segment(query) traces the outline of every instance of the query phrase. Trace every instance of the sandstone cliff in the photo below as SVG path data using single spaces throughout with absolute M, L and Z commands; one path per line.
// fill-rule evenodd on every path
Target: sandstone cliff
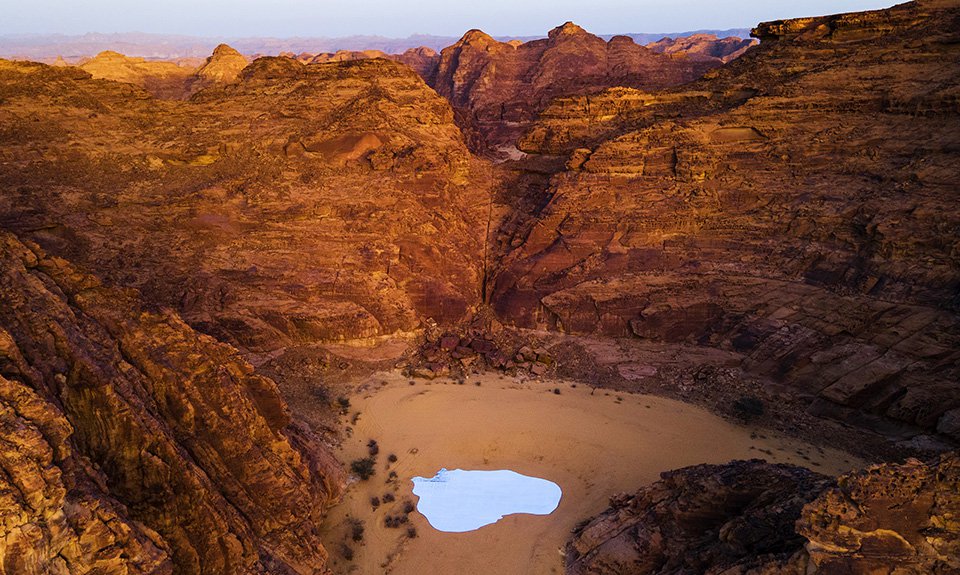
M 142 305 L 132 292 L 106 288 L 96 279 L 8 233 L 0 232 L 0 440 L 0 533 L 0 574 L 159 574 L 322 573 L 326 555 L 316 531 L 324 509 L 340 492 L 342 481 L 340 466 L 309 432 L 292 423 L 274 382 L 255 374 L 235 349 L 192 331 L 174 312 Z
M 617 36 L 607 42 L 569 22 L 550 31 L 548 38 L 524 43 L 500 42 L 479 30 L 470 30 L 455 44 L 442 50 L 434 88 L 465 114 L 464 125 L 478 131 L 490 146 L 513 146 L 517 137 L 553 98 L 596 92 L 610 86 L 626 86 L 638 88 L 660 88 L 690 81 L 719 64 L 657 54 L 635 43 L 629 37 Z
M 618 87 L 597 95 L 557 99 L 520 143 L 532 171 L 554 173 L 549 185 L 517 200 L 530 206 L 531 217 L 515 217 L 500 229 L 497 244 L 505 255 L 494 271 L 488 298 L 502 320 L 520 326 L 720 348 L 738 355 L 742 372 L 767 379 L 771 400 L 786 392 L 805 399 L 812 413 L 838 418 L 900 439 L 923 443 L 933 431 L 959 441 L 960 326 L 957 295 L 960 284 L 960 212 L 956 210 L 960 133 L 960 54 L 955 50 L 960 12 L 956 2 L 919 2 L 875 12 L 763 24 L 755 32 L 764 42 L 742 57 L 683 88 L 653 92 Z
M 139 288 L 147 301 L 178 309 L 190 324 L 247 349 L 272 349 L 293 343 L 369 337 L 417 328 L 423 318 L 455 322 L 480 301 L 488 197 L 487 166 L 470 156 L 448 105 L 406 66 L 379 59 L 309 66 L 286 58 L 261 58 L 246 68 L 237 83 L 205 89 L 186 102 L 159 100 L 127 84 L 92 79 L 80 70 L 0 61 L 0 153 L 5 160 L 0 166 L 0 224 L 87 268 L 113 284 Z
M 913 459 L 902 465 L 888 464 L 845 475 L 836 482 L 794 466 L 767 464 L 761 461 L 738 461 L 723 465 L 704 465 L 663 473 L 661 480 L 630 495 L 618 495 L 611 500 L 611 508 L 577 528 L 567 550 L 567 573 L 579 575 L 642 575 L 692 573 L 714 574 L 749 573 L 756 575 L 879 574 L 924 575 L 960 572 L 960 527 L 955 519 L 960 511 L 960 459 L 955 452 L 927 465 Z

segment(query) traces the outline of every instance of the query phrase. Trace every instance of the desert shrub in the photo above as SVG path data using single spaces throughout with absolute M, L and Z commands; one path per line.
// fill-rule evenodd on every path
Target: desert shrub
M 352 472 L 359 476 L 361 480 L 367 480 L 375 474 L 375 460 L 372 456 L 367 458 L 357 459 L 352 462 L 350 466 Z
M 375 496 L 373 497 L 372 497 L 370 501 L 373 508 L 373 509 L 377 509 L 380 506 L 381 502 L 379 497 Z
M 408 526 L 407 531 L 407 536 L 410 538 L 416 538 L 417 536 L 417 532 L 415 527 L 413 526 Z
M 376 456 L 379 452 L 379 447 L 377 441 L 373 439 L 370 439 L 367 445 L 370 457 Z
M 348 561 L 352 561 L 354 556 L 354 552 L 352 548 L 346 544 L 342 544 L 340 548 L 340 553 L 342 557 Z
M 403 512 L 407 514 L 408 514 L 414 511 L 415 507 L 413 503 L 408 500 L 404 502 L 403 507 Z
M 765 407 L 762 400 L 754 396 L 746 395 L 734 401 L 733 406 L 734 415 L 740 419 L 746 421 L 751 421 L 763 415 L 765 411 Z
M 350 520 L 350 525 L 351 539 L 355 542 L 359 542 L 363 540 L 365 528 L 362 520 L 356 519 L 355 518 Z
M 387 503 L 395 501 L 395 496 L 391 493 L 388 492 L 383 495 L 382 499 L 384 503 Z
M 347 398 L 342 396 L 337 398 L 337 403 L 340 409 L 341 414 L 347 414 L 351 406 L 350 400 Z
M 395 463 L 398 459 L 398 457 L 394 454 L 390 454 L 388 457 L 388 461 L 391 463 Z

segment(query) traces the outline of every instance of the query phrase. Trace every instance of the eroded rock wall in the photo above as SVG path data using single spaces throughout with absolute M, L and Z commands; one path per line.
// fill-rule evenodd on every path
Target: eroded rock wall
M 960 401 L 960 324 L 958 318 L 960 216 L 955 201 L 960 161 L 960 52 L 956 51 L 960 10 L 955 3 L 920 2 L 874 12 L 764 24 L 756 30 L 763 44 L 685 88 L 656 92 L 619 88 L 589 97 L 562 98 L 554 101 L 520 143 L 533 156 L 567 158 L 530 216 L 500 231 L 499 245 L 506 246 L 488 297 L 501 319 L 519 326 L 712 346 L 742 354 L 742 369 L 788 386 L 810 400 L 810 410 L 901 437 L 922 429 L 958 440 L 955 421 Z
M 236 350 L 192 330 L 173 312 L 141 304 L 133 293 L 104 287 L 99 280 L 5 232 L 0 232 L 0 403 L 2 527 L 0 542 L 0 572 L 11 574 L 150 573 L 217 574 L 262 573 L 322 574 L 327 556 L 317 534 L 321 515 L 342 489 L 342 470 L 324 445 L 291 418 L 274 382 L 258 375 Z

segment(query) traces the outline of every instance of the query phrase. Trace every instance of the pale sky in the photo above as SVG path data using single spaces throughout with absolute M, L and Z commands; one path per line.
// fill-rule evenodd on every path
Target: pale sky
M 220 37 L 259 36 L 289 37 L 296 36 L 330 37 L 365 34 L 401 37 L 419 33 L 457 37 L 470 28 L 480 28 L 493 35 L 540 35 L 569 19 L 596 34 L 688 31 L 698 29 L 720 29 L 750 27 L 761 21 L 889 7 L 897 2 L 868 0 L 446 0 L 0 0 L 0 34 L 38 33 L 145 32 Z

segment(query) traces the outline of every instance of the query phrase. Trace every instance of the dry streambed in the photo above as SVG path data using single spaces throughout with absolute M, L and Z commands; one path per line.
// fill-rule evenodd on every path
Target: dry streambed
M 351 430 L 338 455 L 346 462 L 361 460 L 376 452 L 372 477 L 352 483 L 343 502 L 331 510 L 324 530 L 334 572 L 415 574 L 444 572 L 455 573 L 545 574 L 562 572 L 562 548 L 576 523 L 605 509 L 611 494 L 634 490 L 659 478 L 659 472 L 689 465 L 752 458 L 803 465 L 827 474 L 841 474 L 864 463 L 841 451 L 817 447 L 784 436 L 731 423 L 698 407 L 659 397 L 616 392 L 558 381 L 521 381 L 495 375 L 479 376 L 459 385 L 451 381 L 416 382 L 412 384 L 395 372 L 372 377 L 352 399 L 345 421 Z M 435 531 L 415 509 L 412 477 L 432 477 L 440 468 L 476 470 L 506 469 L 556 482 L 564 492 L 557 510 L 548 515 L 510 515 L 496 523 L 463 534 Z

